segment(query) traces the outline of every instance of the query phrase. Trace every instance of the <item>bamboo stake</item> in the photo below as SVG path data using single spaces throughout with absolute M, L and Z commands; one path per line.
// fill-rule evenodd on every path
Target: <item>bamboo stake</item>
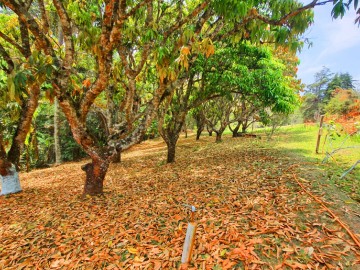
M 196 230 L 197 224 L 194 220 L 194 216 L 196 209 L 194 206 L 185 205 L 185 206 L 191 208 L 190 221 L 188 224 L 186 235 L 184 243 L 182 256 L 181 261 L 182 264 L 186 264 L 190 262 L 193 248 L 195 241 Z

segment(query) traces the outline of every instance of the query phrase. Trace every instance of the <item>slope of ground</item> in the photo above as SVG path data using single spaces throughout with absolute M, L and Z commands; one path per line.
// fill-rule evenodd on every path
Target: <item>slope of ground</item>
M 360 159 L 360 134 L 351 136 L 341 133 L 337 136 L 329 137 L 328 129 L 325 127 L 322 133 L 320 145 L 319 154 L 315 153 L 316 142 L 319 129 L 318 125 L 312 124 L 300 124 L 294 125 L 284 126 L 279 129 L 274 137 L 270 142 L 271 145 L 283 150 L 288 154 L 295 154 L 303 157 L 309 162 L 316 164 L 316 166 L 322 169 L 329 184 L 333 185 L 345 192 L 352 198 L 360 203 L 360 167 L 359 165 L 342 179 L 341 175 Z M 264 129 L 258 129 L 257 132 L 264 134 Z M 337 151 L 338 148 L 342 150 Z
M 105 183 L 105 197 L 80 199 L 84 175 L 80 168 L 81 163 L 68 163 L 58 167 L 21 174 L 23 193 L 0 197 L 0 269 L 179 269 L 181 255 L 189 214 L 182 204 L 190 204 L 197 207 L 196 219 L 198 224 L 192 262 L 188 269 L 359 269 L 360 255 L 359 248 L 338 223 L 296 183 L 295 176 L 318 197 L 322 191 L 321 183 L 316 189 L 311 183 L 318 174 L 310 174 L 307 168 L 297 160 L 279 151 L 267 146 L 257 139 L 225 138 L 223 143 L 215 144 L 212 138 L 203 138 L 197 142 L 191 137 L 180 141 L 175 164 L 164 164 L 166 146 L 158 140 L 143 143 L 134 147 L 123 155 L 123 163 L 110 166 Z M 343 213 L 342 205 L 333 204 L 342 220 L 347 215 L 347 223 L 356 225 L 359 219 L 354 212 Z

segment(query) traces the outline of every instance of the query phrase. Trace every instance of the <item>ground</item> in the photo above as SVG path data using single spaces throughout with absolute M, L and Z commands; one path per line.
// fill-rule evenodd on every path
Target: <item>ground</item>
M 139 144 L 122 155 L 122 164 L 112 164 L 105 180 L 105 196 L 81 199 L 82 187 L 85 176 L 80 167 L 88 161 L 64 164 L 60 166 L 21 174 L 23 193 L 0 197 L 0 269 L 179 269 L 180 262 L 189 214 L 183 203 L 198 207 L 195 218 L 198 224 L 192 262 L 188 265 L 188 269 L 360 269 L 360 248 L 338 222 L 343 222 L 352 232 L 359 233 L 359 205 L 322 180 L 322 171 L 297 156 L 276 149 L 258 139 L 225 137 L 223 143 L 214 143 L 213 137 L 202 137 L 199 142 L 192 136 L 186 139 L 182 138 L 178 146 L 176 163 L 166 164 L 165 145 L 159 139 Z M 333 200 L 325 205 L 338 215 L 334 217 L 318 202 L 314 200 L 305 190 L 323 201 Z M 304 186 L 305 191 L 296 181 Z

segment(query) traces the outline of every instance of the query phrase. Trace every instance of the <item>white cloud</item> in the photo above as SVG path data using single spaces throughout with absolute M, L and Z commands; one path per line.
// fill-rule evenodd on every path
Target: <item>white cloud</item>
M 327 25 L 327 27 L 323 30 L 327 32 L 321 33 L 324 37 L 324 42 L 327 46 L 325 48 L 319 56 L 320 59 L 336 53 L 339 53 L 345 50 L 356 47 L 360 47 L 360 29 L 354 25 L 354 16 L 349 15 L 345 17 L 341 20 L 337 20 L 332 23 Z
M 360 78 L 354 74 L 358 75 L 360 68 L 358 61 L 360 57 L 360 28 L 356 25 L 354 23 L 356 16 L 354 11 L 349 11 L 342 19 L 332 20 L 331 13 L 332 5 L 330 4 L 315 9 L 315 23 L 306 34 L 306 37 L 310 39 L 313 43 L 312 48 L 304 48 L 302 53 L 299 56 L 301 62 L 298 75 L 305 83 L 309 83 L 313 81 L 314 74 L 319 71 L 320 71 L 323 66 L 329 67 L 332 72 L 348 72 L 353 75 L 354 79 Z

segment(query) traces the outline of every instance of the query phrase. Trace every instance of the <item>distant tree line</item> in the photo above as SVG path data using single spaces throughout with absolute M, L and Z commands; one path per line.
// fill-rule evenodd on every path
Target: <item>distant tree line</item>
M 357 130 L 356 123 L 360 121 L 360 93 L 355 87 L 355 82 L 349 73 L 332 73 L 329 68 L 324 67 L 322 70 L 315 74 L 315 80 L 313 84 L 308 85 L 304 96 L 303 97 L 303 102 L 301 107 L 301 111 L 306 122 L 313 122 L 318 120 L 321 115 L 325 115 L 327 119 L 341 123 L 347 128 L 349 133 L 353 132 Z

